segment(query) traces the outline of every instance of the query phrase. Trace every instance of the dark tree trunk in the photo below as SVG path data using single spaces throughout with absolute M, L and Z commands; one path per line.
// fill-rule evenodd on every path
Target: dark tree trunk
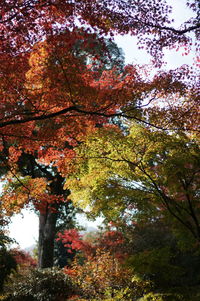
M 56 228 L 57 221 L 59 218 L 59 211 L 62 207 L 55 197 L 55 202 L 50 203 L 46 202 L 46 210 L 39 212 L 39 225 L 38 260 L 38 268 L 45 268 L 52 267 L 54 263 L 54 243 L 57 229 Z M 40 164 L 37 161 L 37 153 L 35 158 L 34 155 L 23 152 L 18 161 L 18 166 L 20 171 L 23 176 L 30 176 L 33 178 L 44 178 L 49 182 L 48 187 L 47 199 L 49 194 L 51 196 L 60 196 L 64 198 L 70 193 L 63 189 L 64 181 L 65 180 L 54 167 L 51 167 Z M 42 205 L 45 206 L 45 203 Z
M 44 213 L 40 213 L 39 220 L 39 236 L 38 257 L 38 267 L 41 268 L 45 268 L 52 267 L 54 262 L 54 242 L 55 238 L 56 230 L 57 213 L 51 212 L 51 208 L 47 208 L 46 212 Z
M 46 209 L 44 212 L 40 212 L 39 221 L 39 235 L 38 258 L 38 267 L 41 268 L 45 268 L 52 267 L 54 263 L 54 245 L 56 233 L 56 225 L 58 217 L 58 213 L 60 208 L 58 203 L 50 204 L 46 203 Z M 58 174 L 53 177 L 53 179 L 49 187 L 52 195 L 61 195 L 61 196 L 65 195 L 65 191 L 63 189 L 64 178 Z

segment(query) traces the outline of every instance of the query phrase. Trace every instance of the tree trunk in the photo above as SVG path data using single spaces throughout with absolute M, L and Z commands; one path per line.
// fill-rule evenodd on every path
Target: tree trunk
M 52 212 L 51 208 L 46 207 L 48 208 L 47 209 L 45 213 L 40 213 L 39 220 L 39 236 L 38 257 L 38 267 L 41 268 L 45 268 L 52 267 L 54 262 L 54 243 L 56 231 L 56 223 L 58 214 L 53 212 Z
M 57 197 L 55 197 L 55 201 L 50 203 L 47 201 L 43 200 L 42 205 L 47 207 L 42 211 L 44 212 L 40 211 L 39 216 L 39 227 L 38 266 L 39 268 L 43 268 L 52 267 L 54 263 L 54 244 L 56 232 L 57 231 L 56 226 L 60 214 L 59 210 L 62 209 L 59 202 L 58 203 Z M 62 201 L 69 195 L 69 191 L 63 189 L 65 178 L 62 177 L 54 166 L 50 167 L 50 166 L 43 165 L 37 162 L 37 152 L 35 156 L 25 152 L 23 152 L 19 159 L 18 164 L 19 170 L 23 176 L 30 176 L 34 179 L 37 178 L 43 178 L 47 180 L 48 184 L 48 190 L 46 194 L 47 200 L 50 194 L 51 197 L 55 196 L 60 196 Z
M 39 221 L 39 235 L 38 258 L 38 267 L 41 268 L 45 268 L 52 267 L 54 263 L 54 244 L 56 232 L 56 225 L 59 215 L 59 205 L 58 203 L 48 204 L 47 202 L 45 212 L 40 212 Z M 64 196 L 66 193 L 63 189 L 64 178 L 58 174 L 54 176 L 49 187 L 52 195 L 55 195 Z

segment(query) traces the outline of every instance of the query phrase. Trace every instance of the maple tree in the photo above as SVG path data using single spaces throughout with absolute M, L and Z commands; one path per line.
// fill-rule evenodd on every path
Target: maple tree
M 126 256 L 126 253 L 122 251 L 123 247 L 124 239 L 122 233 L 118 231 L 110 229 L 101 233 L 95 232 L 93 236 L 80 234 L 76 229 L 63 230 L 65 231 L 57 233 L 57 241 L 61 241 L 66 249 L 66 253 L 72 253 L 73 251 L 82 253 L 85 258 L 93 256 L 97 253 L 97 250 L 102 251 L 108 252 L 113 255 L 117 259 L 123 261 Z
M 40 238 L 42 240 L 41 245 L 46 248 L 44 255 L 38 256 L 45 262 L 39 264 L 43 267 L 52 265 L 53 250 L 57 213 L 50 210 L 58 210 L 59 204 L 66 195 L 63 189 L 64 179 L 61 174 L 66 175 L 74 169 L 73 160 L 75 156 L 74 147 L 83 141 L 87 133 L 93 131 L 107 122 L 109 117 L 118 115 L 117 111 L 123 105 L 123 114 L 128 112 L 128 117 L 137 119 L 137 115 L 140 111 L 140 103 L 148 94 L 154 98 L 159 97 L 162 93 L 166 93 L 170 82 L 171 86 L 169 94 L 177 90 L 184 89 L 184 84 L 170 80 L 167 74 L 162 86 L 158 85 L 160 77 L 155 77 L 152 81 L 144 80 L 140 74 L 139 67 L 129 66 L 123 69 L 123 62 L 120 56 L 120 52 L 112 42 L 100 39 L 95 34 L 89 34 L 83 30 L 77 29 L 71 32 L 67 31 L 35 44 L 28 59 L 20 54 L 12 57 L 11 68 L 3 65 L 2 96 L 4 100 L 2 107 L 1 137 L 2 137 L 1 155 L 2 173 L 8 172 L 7 177 L 9 185 L 5 186 L 4 207 L 12 213 L 16 210 L 20 210 L 24 205 L 32 200 L 37 209 L 41 210 L 40 218 L 42 230 Z M 43 240 L 44 233 L 49 233 L 49 242 Z M 21 72 L 16 79 L 14 75 L 20 67 Z M 91 48 L 91 43 L 96 45 L 95 53 Z M 26 177 L 22 180 L 17 172 Z M 99 55 L 100 50 L 104 50 L 103 54 Z M 52 166 L 52 172 L 47 166 Z M 47 224 L 49 229 L 44 230 Z M 133 112 L 133 117 L 129 114 Z M 116 62 L 117 66 L 113 67 Z
M 168 26 L 171 21 L 169 16 L 171 9 L 164 1 L 148 2 L 132 4 L 127 1 L 113 1 L 108 4 L 106 0 L 101 2 L 84 0 L 80 1 L 36 1 L 32 2 L 26 1 L 10 1 L 2 2 L 1 28 L 4 34 L 4 39 L 1 45 L 1 50 L 2 54 L 1 58 L 3 63 L 2 68 L 3 76 L 7 84 L 5 91 L 9 92 L 17 98 L 20 94 L 21 98 L 27 97 L 23 85 L 24 76 L 28 67 L 27 61 L 30 53 L 35 44 L 45 39 L 50 42 L 49 47 L 55 48 L 55 43 L 60 39 L 66 39 L 66 35 L 77 30 L 76 20 L 79 20 L 80 26 L 84 26 L 88 29 L 81 29 L 85 34 L 71 37 L 71 42 L 74 43 L 74 39 L 82 39 L 87 44 L 89 26 L 98 33 L 102 35 L 108 33 L 125 33 L 129 32 L 140 37 L 147 45 L 148 49 L 151 49 L 150 44 L 153 48 L 152 55 L 167 45 L 173 45 L 176 41 L 179 44 L 187 43 L 191 38 L 184 35 L 191 31 L 196 31 L 198 40 L 199 27 L 198 16 L 198 6 L 196 1 L 189 1 L 188 6 L 197 14 L 197 18 L 192 18 L 178 29 Z M 55 108 L 46 114 L 37 107 L 36 112 L 31 105 L 31 115 L 26 109 L 21 111 L 22 116 L 14 115 L 5 122 L 2 122 L 1 127 L 11 124 L 21 124 L 26 123 L 32 120 L 43 120 L 47 119 L 76 110 L 77 108 L 71 104 L 71 107 L 65 106 L 55 112 Z M 17 78 L 13 78 L 16 70 L 20 70 L 22 85 L 20 89 L 20 77 L 18 71 Z M 152 39 L 148 40 L 143 39 L 146 34 L 152 34 Z M 19 115 L 19 104 L 13 101 L 14 105 L 18 104 L 16 108 Z M 8 88 L 8 82 L 10 83 Z
M 187 9 L 193 11 L 193 17 L 188 18 L 182 25 L 176 28 L 173 24 L 172 9 L 171 5 L 165 1 L 122 1 L 114 0 L 110 1 L 106 0 L 101 1 L 77 0 L 72 1 L 70 0 L 54 1 L 48 0 L 38 1 L 4 0 L 1 4 L 1 27 L 4 32 L 4 48 L 7 50 L 11 48 L 18 52 L 33 44 L 45 36 L 54 34 L 60 29 L 73 28 L 78 21 L 81 26 L 91 27 L 95 30 L 103 34 L 114 33 L 130 33 L 138 37 L 140 45 L 147 46 L 151 54 L 158 59 L 164 47 L 177 47 L 182 45 L 190 47 L 191 38 L 187 33 L 194 32 L 199 39 L 199 9 L 198 0 L 189 0 L 181 5 L 187 4 Z
M 100 40 L 93 35 L 78 31 L 68 33 L 60 35 L 54 38 L 54 42 L 58 43 L 58 47 L 49 47 L 47 41 L 35 45 L 29 60 L 30 69 L 24 69 L 18 65 L 19 56 L 13 58 L 12 68 L 4 70 L 1 90 L 4 101 L 2 105 L 2 127 L 1 170 L 2 174 L 6 174 L 7 184 L 4 188 L 3 206 L 7 213 L 17 212 L 31 201 L 40 212 L 39 247 L 39 265 L 42 267 L 53 266 L 53 252 L 56 224 L 61 207 L 65 206 L 70 215 L 70 200 L 67 204 L 63 203 L 68 193 L 63 190 L 64 178 L 60 175 L 61 171 L 71 169 L 70 162 L 74 155 L 73 147 L 85 132 L 87 128 L 94 128 L 97 122 L 102 122 L 102 118 L 98 117 L 89 120 L 80 113 L 78 117 L 70 113 L 82 103 L 90 110 L 88 106 L 95 107 L 95 103 L 89 101 L 96 90 L 96 98 L 99 99 L 99 88 L 92 87 L 90 82 L 94 82 L 98 78 L 102 76 L 104 69 L 108 68 L 108 73 L 112 63 L 117 62 L 119 67 L 114 69 L 116 74 L 122 63 L 118 49 L 112 42 L 107 41 L 107 52 L 113 53 L 111 58 L 101 54 L 90 67 L 86 63 L 86 59 L 93 61 L 95 55 L 90 45 L 96 43 L 97 50 L 101 52 Z M 16 78 L 13 73 L 18 71 L 19 66 L 23 76 Z M 60 111 L 71 114 L 52 119 L 49 117 L 56 117 L 60 115 Z M 26 127 L 20 125 L 25 122 L 29 122 Z M 27 58 L 21 60 L 28 64 Z M 107 100 L 102 104 L 107 107 Z M 70 77 L 70 85 L 67 78 Z M 105 90 L 102 97 L 105 98 Z M 16 124 L 19 124 L 16 132 Z M 69 120 L 66 124 L 67 116 Z M 51 168 L 46 166 L 50 164 Z
M 0 175 L 5 184 L 1 199 L 4 214 L 11 215 L 31 203 L 39 212 L 40 225 L 39 246 L 39 267 L 48 267 L 53 265 L 54 241 L 58 222 L 64 208 L 67 226 L 72 225 L 74 208 L 71 199 L 77 204 L 85 206 L 90 205 L 95 216 L 102 211 L 108 221 L 112 220 L 117 224 L 126 219 L 126 231 L 132 222 L 135 241 L 147 230 L 136 231 L 140 226 L 153 220 L 172 221 L 172 228 L 192 244 L 200 241 L 199 198 L 199 88 L 198 76 L 199 58 L 199 4 L 197 0 L 187 0 L 188 12 L 193 11 L 193 16 L 177 27 L 173 23 L 170 5 L 166 1 L 96 0 L 3 0 L 0 4 L 0 28 L 2 33 L 0 45 Z M 79 282 L 87 279 L 82 284 L 84 291 L 102 296 L 108 286 L 124 287 L 132 278 L 130 270 L 120 266 L 119 261 L 126 257 L 125 246 L 129 252 L 132 246 L 125 241 L 126 236 L 117 230 L 104 233 L 96 245 L 82 239 L 75 230 L 65 230 L 58 238 L 66 244 L 69 252 L 85 252 L 85 263 L 81 266 L 78 262 L 74 262 L 74 269 L 66 268 L 66 272 Z M 162 251 L 157 246 L 149 251 L 148 241 L 146 246 L 135 255 L 141 259 L 135 263 L 134 253 L 130 261 L 134 269 L 144 277 L 143 264 L 148 259 L 147 272 L 159 281 L 165 282 L 167 276 L 164 271 L 160 280 L 156 256 L 159 256 L 163 270 L 180 272 L 171 266 L 171 249 L 164 247 Z M 151 55 L 154 63 L 151 67 L 136 65 L 124 66 L 122 53 L 113 42 L 113 36 L 127 33 L 138 38 L 138 48 L 145 48 Z M 153 68 L 162 66 L 165 48 L 180 50 L 185 55 L 191 51 L 196 51 L 196 64 L 193 68 L 183 66 L 175 70 L 165 71 L 159 70 L 153 77 L 151 73 Z M 135 281 L 132 286 L 142 295 L 145 282 Z M 132 124 L 133 119 L 140 125 Z M 110 296 L 114 294 L 111 287 Z M 95 268 L 99 264 L 99 271 Z
M 199 1 L 193 0 L 181 3 L 182 7 L 187 6 L 188 10 L 192 10 L 194 14 L 190 17 L 177 28 L 174 24 L 174 18 L 172 14 L 173 10 L 173 5 L 168 1 L 114 1 L 105 0 L 100 2 L 95 0 L 94 8 L 88 4 L 87 9 L 91 10 L 88 17 L 86 12 L 85 15 L 89 23 L 101 29 L 102 31 L 107 32 L 114 31 L 114 33 L 127 34 L 137 37 L 139 48 L 144 48 L 153 56 L 155 65 L 160 66 L 162 65 L 163 51 L 166 47 L 169 49 L 183 47 L 186 53 L 191 50 L 193 42 L 190 33 L 193 32 L 197 40 L 199 40 L 200 25 L 199 20 Z M 196 47 L 197 54 L 199 50 L 199 45 L 197 42 Z M 102 10 L 103 12 L 103 18 L 102 15 Z
M 53 250 L 56 224 L 58 217 L 59 208 L 65 205 L 70 215 L 70 201 L 65 203 L 68 192 L 63 190 L 64 179 L 60 173 L 73 168 L 71 161 L 74 155 L 73 146 L 83 139 L 86 130 L 94 128 L 97 123 L 102 123 L 103 119 L 98 115 L 88 121 L 88 116 L 83 116 L 82 112 L 74 116 L 75 109 L 81 108 L 81 104 L 89 110 L 101 110 L 97 101 L 103 100 L 102 110 L 106 110 L 109 103 L 106 94 L 110 88 L 102 89 L 97 84 L 98 78 L 104 78 L 102 85 L 109 85 L 104 77 L 118 78 L 119 71 L 122 67 L 123 63 L 118 49 L 113 42 L 107 41 L 103 44 L 102 39 L 81 30 L 76 30 L 72 32 L 67 32 L 56 36 L 53 40 L 37 43 L 31 53 L 29 60 L 25 57 L 21 60 L 27 63 L 27 69 L 20 68 L 23 77 L 10 77 L 12 72 L 17 72 L 18 68 L 19 56 L 13 57 L 13 64 L 9 71 L 3 69 L 5 77 L 2 82 L 2 94 L 5 101 L 2 105 L 2 128 L 1 135 L 2 139 L 1 166 L 2 175 L 7 173 L 6 178 L 7 184 L 4 188 L 3 205 L 7 213 L 17 212 L 31 201 L 40 212 L 39 249 L 39 265 L 42 267 L 53 266 Z M 118 64 L 114 71 L 109 71 L 114 63 Z M 8 91 L 7 81 L 9 77 L 9 83 L 10 91 Z M 108 110 L 113 110 L 115 105 L 113 104 Z M 16 133 L 16 124 L 20 125 Z M 97 103 L 91 102 L 95 97 Z M 86 60 L 92 61 L 90 66 Z M 29 123 L 24 127 L 23 122 Z M 53 47 L 53 42 L 58 44 Z M 107 55 L 103 52 L 104 47 Z M 63 114 L 69 112 L 68 116 Z
M 198 243 L 200 241 L 199 230 L 199 208 L 198 204 L 199 198 L 199 147 L 198 140 L 191 139 L 183 132 L 171 133 L 167 133 L 138 125 L 133 124 L 126 134 L 114 127 L 110 127 L 101 130 L 90 136 L 86 142 L 82 145 L 78 151 L 78 160 L 81 168 L 66 182 L 66 186 L 72 191 L 70 197 L 75 202 L 83 207 L 89 205 L 94 213 L 99 214 L 101 211 L 108 219 L 113 220 L 117 219 L 127 211 L 133 212 L 133 216 L 146 211 L 146 217 L 151 219 L 153 215 L 169 215 L 189 231 Z
M 85 126 L 84 120 L 88 120 L 87 114 L 92 124 L 93 118 L 97 121 L 97 117 L 104 116 L 110 117 L 118 107 L 130 102 L 130 96 L 134 97 L 130 88 L 131 82 L 127 82 L 132 75 L 138 78 L 133 67 L 125 71 L 127 75 L 122 83 L 125 75 L 117 77 L 115 70 L 102 75 L 95 71 L 95 66 L 100 70 L 100 65 L 110 54 L 102 37 L 103 34 L 117 32 L 125 33 L 129 31 L 136 35 L 148 33 L 157 34 L 159 30 L 164 33 L 163 47 L 168 40 L 170 45 L 173 39 L 183 39 L 186 43 L 185 33 L 198 29 L 198 23 L 196 18 L 190 19 L 191 27 L 178 30 L 166 28 L 165 23 L 169 23 L 167 15 L 170 11 L 170 7 L 163 1 L 156 2 L 138 3 L 134 6 L 126 1 L 113 1 L 109 4 L 105 1 L 84 1 L 3 1 L 2 5 L 1 26 L 4 38 L 1 44 L 1 96 L 3 100 L 1 110 L 1 122 L 2 148 L 8 142 L 17 144 L 29 151 L 39 148 L 39 143 L 59 143 L 64 138 L 63 123 L 67 119 L 70 125 L 66 131 L 70 136 L 69 141 L 74 139 L 73 134 L 77 139 L 77 131 L 83 130 Z M 80 49 L 90 55 L 92 68 L 88 68 L 83 62 L 83 54 L 76 52 L 77 42 Z M 190 5 L 194 11 L 198 13 L 198 6 L 191 1 Z M 135 98 L 139 99 L 146 91 L 142 89 L 139 94 L 135 93 Z M 133 89 L 139 90 L 144 83 L 143 81 Z M 146 26 L 142 23 L 144 13 L 146 17 Z M 74 153 L 68 150 L 66 155 L 70 156 Z M 172 39 L 165 32 L 175 35 Z M 134 109 L 132 118 L 137 118 Z M 101 52 L 105 54 L 103 58 L 99 56 Z M 78 19 L 81 26 L 75 25 Z M 149 14 L 145 14 L 147 7 Z M 133 79 L 132 86 L 136 84 Z M 60 139 L 55 139 L 56 134 Z M 51 132 L 47 131 L 51 126 Z M 152 26 L 152 19 L 155 23 Z M 115 61 L 117 65 L 120 61 Z M 150 87 L 146 87 L 148 92 Z
M 118 296 L 119 300 L 123 298 L 123 300 L 131 300 L 131 297 L 140 296 L 149 289 L 150 285 L 149 285 L 148 281 L 143 281 L 136 277 L 134 277 L 130 270 L 124 267 L 119 263 L 117 259 L 113 257 L 111 253 L 101 250 L 97 250 L 96 255 L 91 257 L 88 257 L 82 265 L 75 260 L 72 266 L 73 269 L 65 269 L 65 273 L 71 276 L 75 283 L 81 288 L 83 292 L 83 296 L 88 300 L 88 298 L 95 298 L 103 300 L 109 298 L 114 298 Z

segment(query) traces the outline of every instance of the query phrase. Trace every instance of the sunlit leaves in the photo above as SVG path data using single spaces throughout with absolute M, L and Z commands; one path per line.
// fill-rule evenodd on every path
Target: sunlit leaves
M 132 203 L 132 214 L 145 210 L 146 212 L 157 211 L 157 215 L 169 213 L 190 231 L 196 237 L 198 237 L 199 221 L 199 192 L 200 186 L 199 177 L 199 148 L 198 143 L 190 139 L 183 133 L 167 133 L 133 124 L 128 134 L 120 133 L 119 130 L 111 129 L 100 129 L 94 136 L 90 136 L 78 152 L 80 168 L 77 173 L 70 180 L 66 181 L 66 187 L 71 188 L 71 197 L 77 204 L 90 204 L 94 213 L 103 212 L 107 218 L 114 219 L 128 209 Z
M 2 205 L 8 215 L 12 215 L 15 212 L 20 212 L 23 207 L 31 201 L 36 204 L 42 201 L 42 199 L 48 200 L 46 195 L 47 189 L 47 182 L 42 178 L 31 179 L 31 177 L 27 177 L 23 178 L 19 175 L 15 177 L 14 178 L 12 174 L 10 174 L 7 179 L 7 183 L 3 186 L 2 199 L 1 197 L 2 203 Z

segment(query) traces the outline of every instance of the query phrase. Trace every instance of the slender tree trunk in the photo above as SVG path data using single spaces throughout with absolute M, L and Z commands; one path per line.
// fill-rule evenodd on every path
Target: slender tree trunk
M 38 267 L 41 268 L 46 268 L 51 267 L 53 266 L 54 258 L 54 242 L 55 238 L 56 230 L 57 213 L 51 212 L 51 208 L 47 208 L 46 212 L 44 213 L 40 213 L 39 220 L 39 236 L 38 257 Z

